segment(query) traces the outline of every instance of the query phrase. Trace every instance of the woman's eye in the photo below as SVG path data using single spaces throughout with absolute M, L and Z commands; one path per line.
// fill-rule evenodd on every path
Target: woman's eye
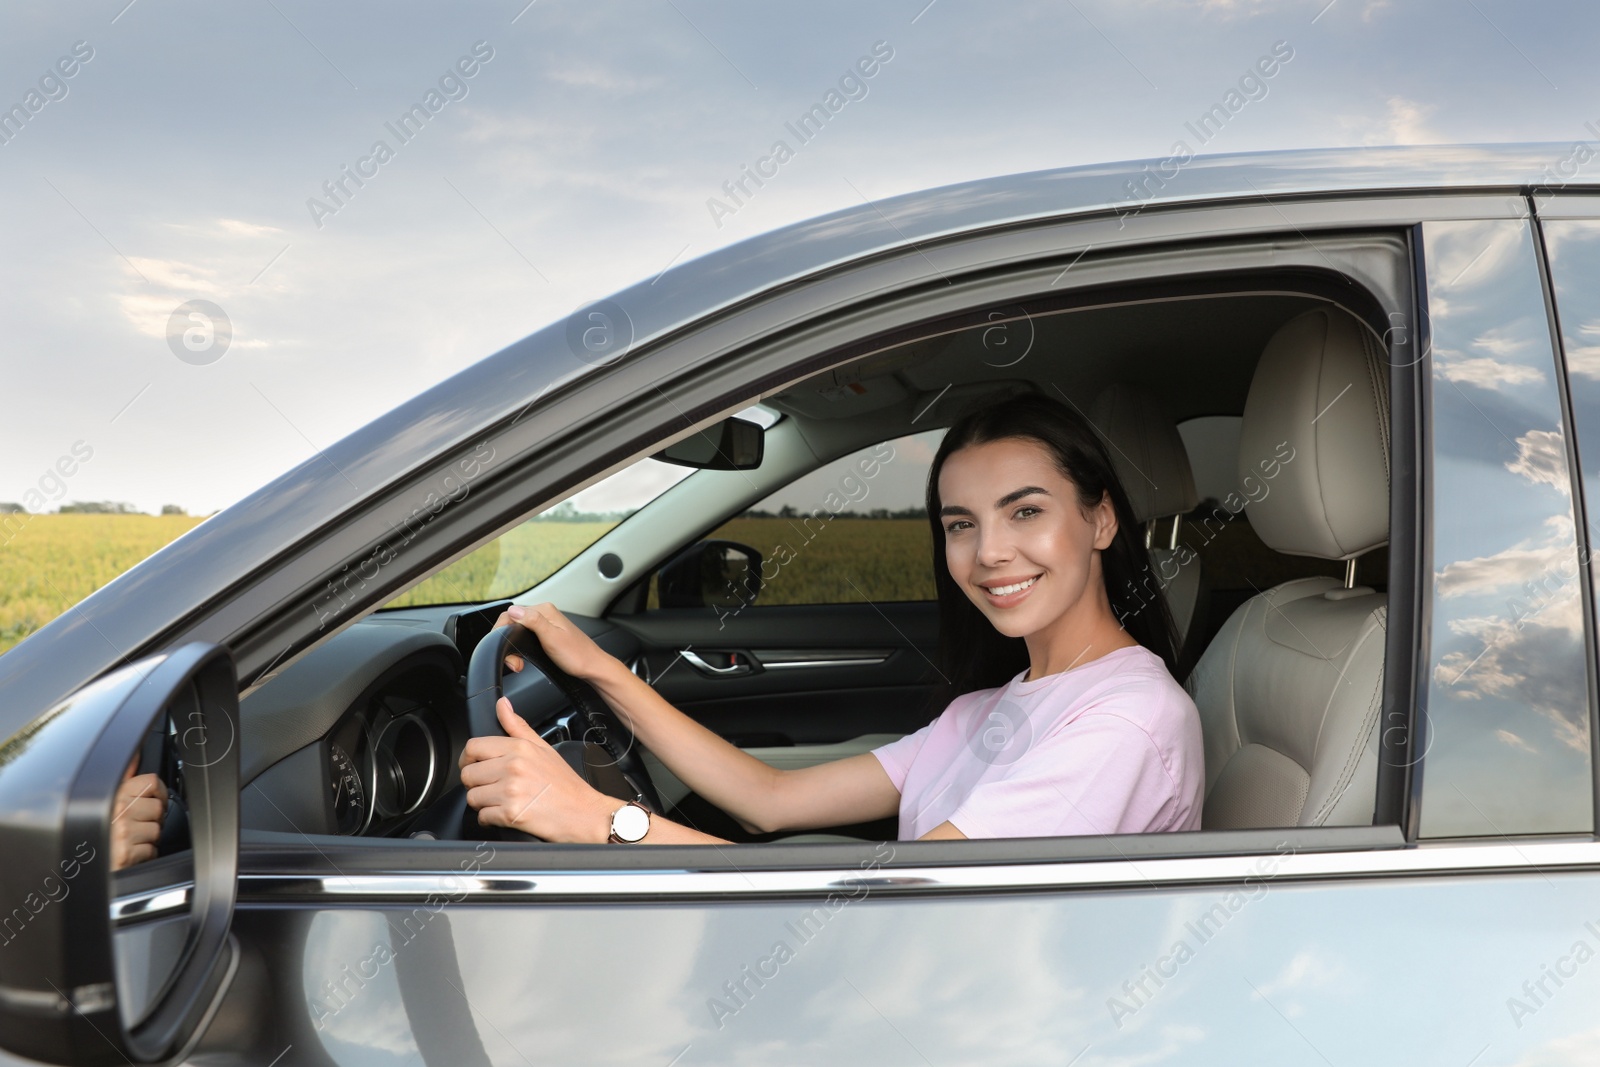
M 1038 513 L 1042 510 L 1033 506 L 1024 506 L 1019 508 L 1014 516 L 1024 518 L 1031 517 L 1031 515 L 1026 515 L 1023 513 Z
M 966 525 L 971 525 L 965 520 L 957 520 L 946 527 L 947 534 L 948 533 L 958 532 L 958 527 Z

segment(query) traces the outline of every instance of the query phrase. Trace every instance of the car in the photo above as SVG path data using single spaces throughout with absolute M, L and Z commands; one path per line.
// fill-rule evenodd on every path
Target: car
M 40 1063 L 631 1063 L 1580 1062 L 1593 1044 L 1600 901 L 1595 815 L 1596 611 L 1586 500 L 1600 492 L 1600 185 L 1549 180 L 1571 145 L 1358 148 L 1193 158 L 1163 180 L 1140 160 L 987 179 L 840 210 L 683 263 L 544 328 L 409 401 L 205 522 L 89 597 L 0 659 L 0 1048 Z M 803 835 L 756 834 L 693 793 L 553 670 L 500 671 L 506 605 L 552 602 L 675 705 L 775 766 L 803 766 L 866 750 L 925 724 L 941 707 L 930 531 L 917 494 L 940 431 L 969 406 L 1031 390 L 1064 400 L 1089 416 L 1112 450 L 1152 551 L 1143 597 L 1167 599 L 1184 637 L 1179 671 L 1202 716 L 1207 768 L 1203 829 L 1184 833 L 901 842 L 883 821 Z M 469 816 L 454 762 L 499 690 L 578 767 L 738 846 L 566 845 L 495 837 Z M 110 871 L 111 798 L 130 759 L 162 775 L 175 796 L 158 858 Z M 586 514 L 574 500 L 626 498 L 625 515 Z

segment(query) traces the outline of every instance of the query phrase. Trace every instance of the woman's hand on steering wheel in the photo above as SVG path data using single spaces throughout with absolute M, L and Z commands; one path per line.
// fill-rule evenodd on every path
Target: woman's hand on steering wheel
M 574 624 L 553 604 L 545 602 L 530 606 L 514 605 L 500 615 L 495 623 L 496 628 L 515 622 L 532 631 L 545 652 L 556 665 L 577 679 L 592 682 L 616 667 L 622 667 L 621 662 L 601 648 L 590 636 Z M 519 673 L 525 665 L 523 658 L 515 654 L 505 656 L 505 666 Z
M 477 810 L 479 825 L 507 827 L 552 842 L 605 843 L 609 838 L 611 816 L 621 802 L 594 789 L 574 772 L 567 762 L 514 711 L 509 700 L 501 696 L 495 705 L 499 721 L 507 736 L 479 736 L 468 741 L 459 762 L 468 805 Z

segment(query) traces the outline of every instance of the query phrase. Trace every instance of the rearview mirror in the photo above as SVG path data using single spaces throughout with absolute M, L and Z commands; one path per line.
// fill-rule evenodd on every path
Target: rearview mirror
M 711 470 L 746 470 L 758 468 L 762 461 L 764 446 L 764 430 L 759 424 L 731 415 L 721 422 L 681 440 L 652 455 L 657 460 L 678 465 Z
M 238 951 L 230 933 L 238 862 L 238 738 L 237 685 L 232 659 L 222 646 L 196 643 L 125 666 L 83 688 L 0 745 L 0 982 L 0 1049 L 46 1063 L 82 1065 L 162 1063 L 186 1055 L 211 1018 L 234 973 Z M 157 857 L 114 872 L 112 834 L 120 786 L 133 761 L 161 777 L 171 797 Z

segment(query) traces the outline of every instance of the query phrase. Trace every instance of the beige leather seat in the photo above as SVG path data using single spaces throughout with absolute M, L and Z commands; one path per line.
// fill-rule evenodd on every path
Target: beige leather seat
M 1387 601 L 1368 587 L 1348 588 L 1333 578 L 1310 578 L 1283 583 L 1249 600 L 1232 615 L 1201 658 L 1187 684 L 1202 716 L 1207 784 L 1202 826 L 1207 829 L 1371 824 L 1374 808 Z M 1268 493 L 1246 507 L 1246 516 L 1263 542 L 1280 553 L 1349 561 L 1388 542 L 1389 434 L 1387 363 L 1371 334 L 1342 311 L 1320 308 L 1291 319 L 1272 336 L 1255 371 L 1242 421 L 1239 467 L 1241 481 L 1252 474 Z M 1272 479 L 1262 479 L 1261 463 L 1289 453 L 1294 452 Z
M 1188 555 L 1188 564 L 1180 566 L 1171 528 L 1164 537 L 1155 527 L 1165 518 L 1177 523 L 1177 517 L 1192 511 L 1199 503 L 1188 453 L 1173 419 L 1153 394 L 1118 382 L 1100 393 L 1091 406 L 1088 418 L 1110 446 L 1111 459 L 1139 523 L 1145 527 L 1154 569 L 1154 586 L 1163 590 L 1178 631 L 1178 664 L 1193 662 L 1185 652 L 1191 628 L 1205 602 L 1202 564 L 1198 556 Z

